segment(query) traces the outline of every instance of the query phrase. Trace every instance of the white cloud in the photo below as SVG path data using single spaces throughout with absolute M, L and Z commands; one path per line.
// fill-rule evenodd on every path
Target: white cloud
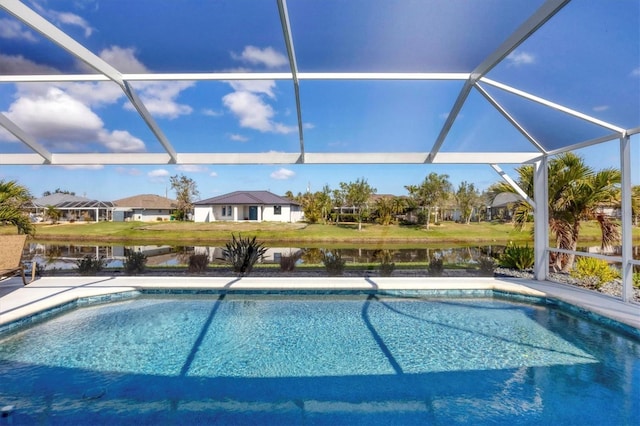
M 119 86 L 111 82 L 97 82 L 93 83 L 61 83 L 58 86 L 66 91 L 69 95 L 91 107 L 97 107 L 118 102 L 122 98 L 125 96 Z
M 286 134 L 295 131 L 295 127 L 289 127 L 279 123 L 276 123 L 271 120 L 275 114 L 273 108 L 264 102 L 261 97 L 253 93 L 244 92 L 235 92 L 228 94 L 223 97 L 223 103 L 240 121 L 240 126 L 265 132 Z
M 606 111 L 606 110 L 610 109 L 610 106 L 608 105 L 601 105 L 599 106 L 593 107 L 593 111 L 598 112 Z
M 235 91 L 240 92 L 247 92 L 264 94 L 271 98 L 276 98 L 273 90 L 276 86 L 275 81 L 271 80 L 251 80 L 241 81 L 238 80 L 234 81 L 227 81 Z
M 249 138 L 239 134 L 232 134 L 228 137 L 233 141 L 242 142 L 246 142 L 250 139 Z
M 35 2 L 33 6 L 39 13 L 48 18 L 56 24 L 76 26 L 83 30 L 85 37 L 90 37 L 93 31 L 93 29 L 86 20 L 78 15 L 68 12 L 61 12 L 50 9 L 46 9 Z
M 80 142 L 94 139 L 97 134 L 103 127 L 103 121 L 85 105 L 70 96 L 58 88 L 49 88 L 45 94 L 41 95 L 37 93 L 31 96 L 22 96 L 9 106 L 9 110 L 5 115 L 36 138 L 53 142 Z
M 62 24 L 76 26 L 84 30 L 85 37 L 90 37 L 93 31 L 93 29 L 83 18 L 78 15 L 68 12 L 63 12 L 49 11 L 55 20 Z
M 27 29 L 24 25 L 17 21 L 4 18 L 0 19 L 0 38 L 10 39 L 25 40 L 31 42 L 37 42 L 37 40 L 33 33 Z
M 157 169 L 155 170 L 149 171 L 147 175 L 152 182 L 156 183 L 160 183 L 165 182 L 168 177 L 170 176 L 170 174 L 167 170 L 163 169 Z
M 638 77 L 640 77 L 640 67 L 633 69 L 631 73 L 631 76 Z
M 124 130 L 116 130 L 110 131 L 104 128 L 104 124 L 100 117 L 90 109 L 89 105 L 110 102 L 114 102 L 117 98 L 110 89 L 104 91 L 94 89 L 98 87 L 91 83 L 70 83 L 55 87 L 37 84 L 27 85 L 19 85 L 16 99 L 5 113 L 9 118 L 26 131 L 33 137 L 47 145 L 75 151 L 81 150 L 80 145 L 96 142 L 100 143 L 110 151 L 123 152 L 140 152 L 145 150 L 145 143 Z M 5 139 L 6 135 L 0 134 L 0 139 Z M 77 96 L 72 96 L 70 92 Z
M 288 60 L 286 56 L 278 52 L 270 46 L 263 49 L 249 45 L 244 48 L 243 52 L 239 55 L 232 52 L 232 56 L 234 59 L 243 61 L 253 65 L 263 65 L 269 68 L 273 68 L 282 66 L 288 64 Z
M 116 169 L 116 173 L 124 175 L 134 176 L 138 176 L 142 174 L 142 171 L 136 168 L 117 167 Z
M 221 112 L 210 109 L 204 109 L 201 111 L 203 115 L 207 116 L 216 117 L 221 116 L 224 114 Z
M 293 132 L 298 128 L 273 121 L 276 114 L 273 107 L 264 100 L 268 98 L 272 99 L 276 98 L 275 92 L 276 84 L 274 80 L 261 80 L 259 81 L 228 81 L 234 92 L 226 95 L 222 98 L 223 103 L 237 118 L 241 127 L 253 129 L 262 132 L 285 134 Z M 254 46 L 246 46 L 240 55 L 233 53 L 231 54 L 234 59 L 247 62 L 253 65 L 264 65 L 270 68 L 280 66 L 287 63 L 287 58 L 271 47 L 261 49 Z
M 525 65 L 535 63 L 535 56 L 527 52 L 513 52 L 508 55 L 506 59 L 509 65 L 516 66 Z
M 176 102 L 176 100 L 181 93 L 188 88 L 192 87 L 196 83 L 184 81 L 178 81 L 176 82 L 139 82 L 133 83 L 133 86 L 139 93 L 140 98 L 149 112 L 156 117 L 170 119 L 174 119 L 180 116 L 192 114 L 193 110 L 190 106 Z M 141 62 L 137 59 L 135 49 L 131 48 L 125 48 L 118 46 L 112 46 L 101 51 L 99 56 L 119 71 L 125 73 L 150 73 L 149 69 Z M 126 103 L 125 108 L 131 111 L 136 110 L 130 103 Z
M 102 50 L 99 55 L 101 59 L 103 59 L 119 71 L 123 73 L 147 73 L 150 71 L 136 57 L 134 48 L 125 48 L 117 46 L 112 46 Z
M 58 70 L 52 67 L 38 64 L 20 55 L 7 55 L 0 53 L 0 75 L 22 74 L 26 75 L 33 74 L 61 74 Z M 0 27 L 2 24 L 0 21 Z
M 183 165 L 180 165 L 176 168 L 178 171 L 196 173 L 206 172 L 207 168 L 203 166 L 199 165 L 192 165 L 187 164 Z
M 211 177 L 216 177 L 219 175 L 214 171 L 213 171 L 208 175 Z
M 295 176 L 295 172 L 292 171 L 284 168 L 280 168 L 280 169 L 270 174 L 271 179 L 282 180 L 286 180 L 291 178 Z
M 98 133 L 98 140 L 104 144 L 109 150 L 116 152 L 140 152 L 145 151 L 145 145 L 143 141 L 131 135 L 128 131 L 116 130 L 109 132 L 103 130 Z

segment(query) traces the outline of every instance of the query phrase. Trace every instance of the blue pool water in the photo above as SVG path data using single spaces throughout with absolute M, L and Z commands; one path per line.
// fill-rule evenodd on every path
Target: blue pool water
M 0 406 L 14 405 L 13 413 L 0 419 L 0 424 L 280 424 L 555 424 L 606 425 L 638 424 L 640 419 L 640 342 L 556 309 L 496 299 L 401 299 L 370 295 L 282 297 L 225 294 L 217 296 L 146 297 L 71 311 L 0 339 Z

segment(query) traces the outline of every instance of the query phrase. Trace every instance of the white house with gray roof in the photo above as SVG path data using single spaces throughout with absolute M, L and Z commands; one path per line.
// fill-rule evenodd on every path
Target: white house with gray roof
M 142 194 L 113 201 L 114 202 L 113 221 L 119 222 L 126 221 L 141 221 L 145 222 L 162 221 L 167 221 L 171 219 L 177 206 L 177 201 L 164 197 L 152 194 Z
M 268 191 L 237 191 L 200 201 L 194 203 L 194 222 L 232 221 L 253 221 L 260 222 L 264 221 L 281 222 L 297 222 L 303 220 L 303 212 L 299 203 L 284 197 L 279 196 Z

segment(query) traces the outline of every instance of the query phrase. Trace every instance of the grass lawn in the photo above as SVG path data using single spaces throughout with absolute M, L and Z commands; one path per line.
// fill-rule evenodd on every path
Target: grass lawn
M 256 236 L 259 241 L 272 243 L 281 242 L 305 243 L 308 247 L 314 244 L 324 245 L 328 243 L 351 244 L 357 246 L 363 243 L 383 243 L 391 245 L 426 246 L 444 243 L 464 244 L 481 242 L 492 243 L 505 243 L 512 241 L 521 244 L 532 242 L 531 226 L 522 231 L 518 231 L 510 224 L 500 224 L 483 222 L 466 225 L 452 222 L 444 222 L 438 225 L 431 225 L 430 230 L 417 226 L 410 226 L 365 224 L 360 232 L 355 224 L 330 225 L 298 223 L 252 222 L 226 223 L 222 222 L 206 223 L 180 222 L 111 222 L 89 223 L 76 222 L 71 224 L 37 224 L 36 239 L 42 241 L 133 242 L 160 242 L 164 244 L 183 243 L 216 243 L 229 241 L 232 233 L 251 237 Z M 595 241 L 600 240 L 600 232 L 596 222 L 585 222 L 581 229 L 580 242 Z M 15 233 L 15 228 L 8 226 L 0 226 L 0 234 Z M 640 228 L 635 227 L 633 231 L 634 241 L 640 240 Z

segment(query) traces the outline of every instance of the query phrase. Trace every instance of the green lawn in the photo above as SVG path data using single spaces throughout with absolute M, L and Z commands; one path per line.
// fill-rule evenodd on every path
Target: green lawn
M 259 241 L 268 242 L 291 242 L 304 243 L 308 245 L 334 243 L 359 245 L 363 243 L 381 243 L 397 245 L 425 246 L 443 243 L 454 243 L 461 244 L 481 242 L 505 243 L 511 241 L 523 244 L 532 241 L 531 226 L 522 231 L 515 230 L 511 224 L 473 223 L 468 225 L 449 222 L 431 226 L 429 230 L 418 226 L 401 226 L 395 225 L 385 226 L 370 224 L 363 225 L 362 231 L 358 231 L 357 224 L 326 225 L 297 223 L 289 224 L 267 222 L 257 223 L 244 222 L 236 223 L 216 222 L 212 223 L 168 222 L 149 223 L 141 222 L 99 222 L 101 223 L 37 224 L 36 239 L 42 241 L 57 241 L 66 240 L 94 242 L 161 242 L 165 244 L 177 243 L 216 242 L 227 242 L 233 233 L 248 236 L 256 236 Z M 585 222 L 581 230 L 581 241 L 597 241 L 600 237 L 598 225 L 594 222 Z M 0 227 L 0 233 L 15 233 L 15 227 Z M 635 227 L 633 235 L 635 240 L 640 240 L 640 228 Z

